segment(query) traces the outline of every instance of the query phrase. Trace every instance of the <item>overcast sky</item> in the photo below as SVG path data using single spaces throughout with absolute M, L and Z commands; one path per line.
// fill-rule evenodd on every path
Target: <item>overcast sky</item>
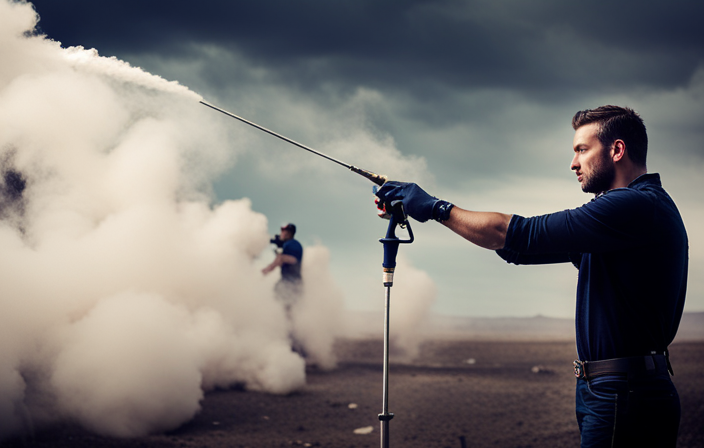
M 417 181 L 432 194 L 467 208 L 533 215 L 576 207 L 592 198 L 583 194 L 569 166 L 572 156 L 571 116 L 578 110 L 612 103 L 632 107 L 643 116 L 650 136 L 649 171 L 661 173 L 664 186 L 679 206 L 690 236 L 690 280 L 686 311 L 704 311 L 704 180 L 704 38 L 702 2 L 593 1 L 588 3 L 556 1 L 435 1 L 325 0 L 234 1 L 36 0 L 40 31 L 66 47 L 82 45 L 191 88 L 212 103 L 347 162 L 400 180 Z M 381 276 L 382 246 L 376 241 L 386 233 L 386 222 L 376 217 L 370 183 L 351 172 L 204 107 L 202 112 L 232 128 L 241 156 L 213 185 L 214 201 L 250 197 L 253 209 L 266 215 L 273 234 L 284 221 L 296 222 L 303 245 L 323 244 L 331 250 L 331 270 L 346 293 L 346 304 L 353 309 L 378 309 L 383 303 Z M 571 266 L 509 267 L 494 254 L 466 243 L 436 223 L 413 224 L 416 242 L 400 249 L 401 256 L 435 280 L 439 294 L 433 308 L 437 313 L 478 316 L 573 316 L 577 271 Z

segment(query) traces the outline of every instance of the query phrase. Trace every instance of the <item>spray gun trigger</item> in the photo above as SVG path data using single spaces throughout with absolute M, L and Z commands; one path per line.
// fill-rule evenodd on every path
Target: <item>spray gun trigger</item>
M 396 201 L 391 201 L 390 205 L 391 209 L 391 214 L 393 214 L 394 218 L 401 228 L 405 228 L 407 224 L 407 216 L 404 209 L 403 202 L 400 200 L 394 200 Z

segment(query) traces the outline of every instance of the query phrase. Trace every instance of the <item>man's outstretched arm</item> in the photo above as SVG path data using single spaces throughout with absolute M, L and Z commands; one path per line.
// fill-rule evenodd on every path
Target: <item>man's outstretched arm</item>
M 502 249 L 505 244 L 507 231 L 512 215 L 495 212 L 479 212 L 462 209 L 454 205 L 450 212 L 449 219 L 440 222 L 444 225 L 467 240 L 481 247 L 492 250 Z

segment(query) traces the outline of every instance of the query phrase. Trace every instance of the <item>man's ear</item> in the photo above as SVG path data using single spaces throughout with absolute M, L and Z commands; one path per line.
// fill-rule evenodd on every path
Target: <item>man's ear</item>
M 626 153 L 626 143 L 622 140 L 618 139 L 613 142 L 612 148 L 612 160 L 615 162 L 619 162 L 625 157 Z

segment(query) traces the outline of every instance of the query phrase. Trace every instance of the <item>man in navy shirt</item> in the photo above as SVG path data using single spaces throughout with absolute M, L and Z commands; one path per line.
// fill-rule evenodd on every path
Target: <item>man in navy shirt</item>
M 573 143 L 574 156 L 571 165 L 584 192 L 596 194 L 592 201 L 578 208 L 530 218 L 499 213 L 465 210 L 431 196 L 415 184 L 388 181 L 377 193 L 383 203 L 402 199 L 407 214 L 422 222 L 435 219 L 474 244 L 493 250 L 506 261 L 517 264 L 573 263 L 579 270 L 576 307 L 576 337 L 579 360 L 573 364 L 577 378 L 576 409 L 583 447 L 640 446 L 675 447 L 680 416 L 679 396 L 670 379 L 671 368 L 667 348 L 675 337 L 684 306 L 688 266 L 688 242 L 685 228 L 675 204 L 662 187 L 659 174 L 648 174 L 646 166 L 647 134 L 642 119 L 631 109 L 614 106 L 603 106 L 596 109 L 577 112 L 572 122 L 575 133 Z
M 265 275 L 271 272 L 279 266 L 281 269 L 281 278 L 277 283 L 275 287 L 276 296 L 284 305 L 287 315 L 290 317 L 291 308 L 298 299 L 301 293 L 301 265 L 303 254 L 303 249 L 300 243 L 294 238 L 296 231 L 296 226 L 290 223 L 281 227 L 279 238 L 281 245 L 281 251 L 277 253 L 274 261 L 261 270 Z

